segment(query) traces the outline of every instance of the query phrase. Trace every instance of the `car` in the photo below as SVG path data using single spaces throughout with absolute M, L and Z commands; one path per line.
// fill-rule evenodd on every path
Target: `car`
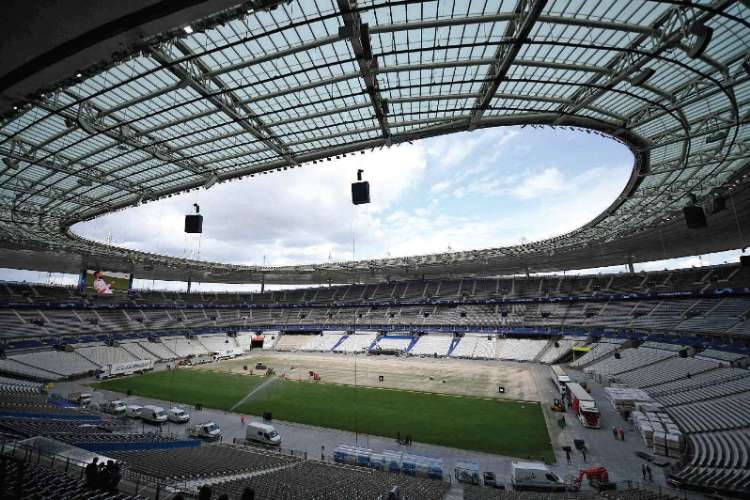
M 493 488 L 498 489 L 506 489 L 503 483 L 497 481 L 496 474 L 490 471 L 484 471 L 483 474 L 483 482 L 484 486 Z

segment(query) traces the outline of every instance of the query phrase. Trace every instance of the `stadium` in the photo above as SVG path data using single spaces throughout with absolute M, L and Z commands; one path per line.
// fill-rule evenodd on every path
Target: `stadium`
M 380 0 L 236 0 L 92 2 L 8 2 L 0 23 L 0 487 L 0 499 L 516 500 L 749 498 L 750 494 L 750 93 L 750 2 L 743 0 Z M 578 192 L 560 184 L 567 161 L 576 164 Z M 515 158 L 544 165 L 533 181 Z

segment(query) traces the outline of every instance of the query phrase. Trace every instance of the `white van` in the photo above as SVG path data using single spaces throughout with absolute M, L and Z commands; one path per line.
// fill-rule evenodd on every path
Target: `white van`
M 135 418 L 140 418 L 142 408 L 144 408 L 142 406 L 134 404 L 130 404 L 132 405 L 128 405 L 125 414 L 126 417 Z
M 142 420 L 150 423 L 159 424 L 163 423 L 167 421 L 167 414 L 165 410 L 161 407 L 153 405 L 145 405 L 141 410 L 140 416 Z
M 542 462 L 529 462 L 513 461 L 511 465 L 511 482 L 515 490 L 531 490 L 554 491 L 565 491 L 566 487 L 564 482 Z
M 174 407 L 169 410 L 167 418 L 170 422 L 179 423 L 187 423 L 190 419 L 190 415 L 186 412 L 180 408 Z
M 100 407 L 101 411 L 114 415 L 120 416 L 126 414 L 127 407 L 125 403 L 121 400 L 114 400 L 101 403 Z
M 279 434 L 272 425 L 252 422 L 248 424 L 246 431 L 246 442 L 254 442 L 272 446 L 280 446 L 281 442 L 281 438 Z

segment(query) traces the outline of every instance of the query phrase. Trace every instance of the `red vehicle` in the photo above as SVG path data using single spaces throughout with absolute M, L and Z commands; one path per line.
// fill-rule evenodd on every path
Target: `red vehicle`
M 589 428 L 600 428 L 600 413 L 594 400 L 588 392 L 578 383 L 571 382 L 567 384 L 568 396 L 571 401 L 573 409 L 582 425 Z

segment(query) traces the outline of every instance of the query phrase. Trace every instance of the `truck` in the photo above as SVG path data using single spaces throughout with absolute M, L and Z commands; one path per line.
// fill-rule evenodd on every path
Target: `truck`
M 102 369 L 97 372 L 97 378 L 102 379 L 114 377 L 131 375 L 153 369 L 154 364 L 153 360 L 138 360 L 121 363 L 109 364 L 103 366 Z
M 571 382 L 570 378 L 565 372 L 563 368 L 559 365 L 554 365 L 551 367 L 552 373 L 552 379 L 561 395 L 561 396 L 565 396 L 567 392 L 567 384 Z
M 168 411 L 167 417 L 170 422 L 177 423 L 187 423 L 190 419 L 190 415 L 182 409 L 177 407 L 173 407 Z
M 241 348 L 228 348 L 230 349 L 218 351 L 214 353 L 214 359 L 218 361 L 218 360 L 222 360 L 231 359 L 241 356 L 245 353 Z
M 217 440 L 221 438 L 221 428 L 215 423 L 210 421 L 192 425 L 188 430 L 188 436 L 209 440 Z
M 100 404 L 100 410 L 106 413 L 118 416 L 124 416 L 127 410 L 127 406 L 124 401 L 120 400 L 113 400 L 111 401 L 106 401 Z
M 247 444 L 258 443 L 275 447 L 281 445 L 281 439 L 280 435 L 272 425 L 254 422 L 252 422 L 247 425 L 245 439 Z
M 511 482 L 515 490 L 562 491 L 566 491 L 566 483 L 553 472 L 542 462 L 520 461 L 512 461 L 511 466 Z
M 141 408 L 140 417 L 143 421 L 155 424 L 159 424 L 167 422 L 167 414 L 164 408 L 158 406 L 152 405 L 146 405 Z
M 592 396 L 578 383 L 571 382 L 567 384 L 568 390 L 568 396 L 570 399 L 572 407 L 579 420 L 584 427 L 591 428 L 600 428 L 600 413 Z

